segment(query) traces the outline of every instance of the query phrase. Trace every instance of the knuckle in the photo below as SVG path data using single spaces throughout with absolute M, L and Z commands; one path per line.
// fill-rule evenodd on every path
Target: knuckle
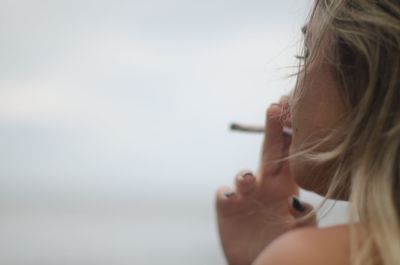
M 281 106 L 278 104 L 271 104 L 271 106 L 267 109 L 267 113 L 266 113 L 268 118 L 275 118 L 280 116 L 280 112 Z

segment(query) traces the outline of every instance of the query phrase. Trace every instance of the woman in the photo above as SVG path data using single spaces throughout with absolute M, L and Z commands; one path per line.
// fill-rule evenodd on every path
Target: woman
M 305 30 L 305 41 L 303 63 L 298 75 L 298 82 L 289 100 L 283 97 L 279 103 L 271 105 L 267 112 L 267 125 L 260 171 L 255 175 L 248 171 L 240 172 L 236 179 L 236 187 L 233 191 L 225 187 L 220 188 L 217 195 L 218 222 L 223 249 L 230 265 L 252 264 L 257 265 L 314 264 L 400 264 L 400 84 L 400 0 L 316 0 Z M 300 202 L 296 197 L 299 187 L 315 192 L 328 198 L 351 201 L 351 219 L 349 224 L 320 229 L 315 225 L 314 210 L 307 204 Z M 291 126 L 293 133 L 291 138 L 283 133 L 283 126 Z

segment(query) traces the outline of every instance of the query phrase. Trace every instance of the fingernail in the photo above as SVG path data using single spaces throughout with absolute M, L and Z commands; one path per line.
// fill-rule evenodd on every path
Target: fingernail
M 292 197 L 292 207 L 298 211 L 301 212 L 305 212 L 305 207 L 301 201 L 297 198 L 296 197 Z
M 223 195 L 225 195 L 225 197 L 229 198 L 233 196 L 235 193 L 236 192 L 229 191 L 231 192 L 227 192 Z
M 249 178 L 254 176 L 252 172 L 248 171 L 250 172 L 245 172 L 242 176 L 243 179 Z

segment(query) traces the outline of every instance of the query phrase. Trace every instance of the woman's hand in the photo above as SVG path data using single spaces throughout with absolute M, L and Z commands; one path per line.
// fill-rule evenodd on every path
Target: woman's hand
M 278 161 L 288 155 L 291 137 L 283 133 L 283 126 L 288 117 L 288 99 L 284 96 L 278 104 L 272 104 L 267 111 L 267 125 L 262 152 L 260 169 L 257 175 L 248 170 L 240 172 L 236 177 L 236 187 L 234 191 L 222 186 L 217 193 L 217 209 L 219 233 L 223 249 L 229 265 L 250 265 L 258 255 L 269 243 L 282 234 L 289 230 L 300 226 L 315 225 L 315 219 L 300 223 L 296 220 L 307 213 L 312 209 L 310 205 L 301 202 L 295 197 L 298 195 L 299 189 L 291 175 L 288 161 Z

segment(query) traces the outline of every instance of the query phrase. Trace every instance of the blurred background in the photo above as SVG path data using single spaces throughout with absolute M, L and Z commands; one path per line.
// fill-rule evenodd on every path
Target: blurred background
M 201 0 L 0 0 L 0 263 L 9 265 L 108 264 L 189 264 L 193 265 L 224 264 L 215 222 L 214 193 L 219 186 L 232 184 L 237 171 L 244 168 L 257 169 L 262 136 L 229 132 L 228 128 L 231 121 L 263 125 L 266 107 L 294 87 L 294 78 L 288 78 L 298 64 L 294 58 L 301 44 L 301 27 L 305 22 L 312 0 L 251 1 Z M 320 223 L 326 225 L 345 221 L 346 204 L 338 204 Z M 304 191 L 302 197 L 316 205 L 322 198 Z

